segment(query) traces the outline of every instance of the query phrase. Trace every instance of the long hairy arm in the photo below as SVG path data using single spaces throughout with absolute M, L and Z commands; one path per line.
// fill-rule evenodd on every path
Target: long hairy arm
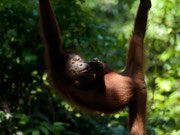
M 40 25 L 41 33 L 43 40 L 46 45 L 46 46 L 49 51 L 54 51 L 51 53 L 61 53 L 62 55 L 62 49 L 61 35 L 59 27 L 54 14 L 51 6 L 49 0 L 39 0 L 40 17 Z
M 127 73 L 132 77 L 135 78 L 138 76 L 139 77 L 142 79 L 144 77 L 142 77 L 144 73 L 144 38 L 146 31 L 147 20 L 148 16 L 148 12 L 151 6 L 151 4 L 150 0 L 140 0 L 140 4 L 138 10 L 137 15 L 135 20 L 133 34 L 129 44 L 130 44 L 127 57 L 127 65 L 125 71 Z M 140 74 L 142 75 L 139 75 Z
M 59 27 L 54 14 L 51 6 L 49 0 L 39 0 L 40 19 L 40 30 L 43 41 L 45 45 L 45 49 L 46 67 L 47 65 L 49 79 L 53 87 L 55 87 L 56 84 L 58 84 L 63 72 L 63 58 L 62 49 L 61 35 Z

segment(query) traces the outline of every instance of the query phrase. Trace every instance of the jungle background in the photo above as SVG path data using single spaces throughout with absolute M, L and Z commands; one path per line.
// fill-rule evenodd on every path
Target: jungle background
M 39 21 L 38 0 L 1 0 L 0 3 L 0 135 L 128 135 L 128 109 L 115 114 L 107 115 L 103 114 L 95 115 L 88 115 L 74 108 L 66 102 L 50 88 L 48 83 L 44 57 L 44 46 L 41 40 L 39 30 Z M 145 40 L 146 56 L 146 78 L 148 94 L 147 119 L 147 130 L 149 135 L 180 135 L 180 9 L 179 11 L 180 3 L 178 0 L 152 0 L 152 7 L 149 13 L 148 29 Z M 126 51 L 128 44 L 131 35 L 139 0 L 51 0 L 58 21 L 62 32 L 63 45 L 63 50 L 75 48 L 88 60 L 92 60 L 93 57 L 97 57 L 110 65 L 118 71 L 122 71 L 125 65 Z

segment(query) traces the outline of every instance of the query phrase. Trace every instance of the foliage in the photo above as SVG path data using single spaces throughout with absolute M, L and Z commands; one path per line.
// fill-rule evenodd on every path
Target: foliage
M 44 47 L 41 42 L 38 24 L 38 19 L 39 13 L 37 0 L 0 0 L 0 58 L 1 62 L 0 67 L 0 135 L 32 135 L 57 135 L 61 134 L 66 135 L 105 135 L 103 134 L 112 135 L 127 134 L 127 117 L 128 115 L 127 111 L 120 112 L 116 114 L 107 116 L 103 114 L 89 116 L 72 107 L 61 99 L 57 94 L 50 90 L 44 62 Z M 179 103 L 180 99 L 180 40 L 180 12 L 178 9 L 180 5 L 177 0 L 171 0 L 165 1 L 161 0 L 157 0 L 152 3 L 152 8 L 150 12 L 147 37 L 145 42 L 146 46 L 147 62 L 147 72 L 148 95 L 149 99 L 148 106 L 148 124 L 147 128 L 150 135 L 180 135 L 180 118 L 175 116 L 180 116 L 180 107 Z M 90 61 L 94 57 L 98 57 L 119 71 L 125 66 L 125 54 L 128 44 L 128 40 L 131 34 L 134 19 L 139 1 L 125 0 L 53 0 L 52 2 L 62 33 L 63 45 L 64 50 L 72 48 L 77 50 Z

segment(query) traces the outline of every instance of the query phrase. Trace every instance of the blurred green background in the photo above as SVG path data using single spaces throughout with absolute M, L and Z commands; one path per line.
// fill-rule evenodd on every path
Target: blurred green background
M 127 109 L 118 113 L 110 115 L 88 115 L 74 108 L 60 98 L 60 96 L 53 92 L 49 87 L 44 59 L 44 47 L 41 41 L 38 24 L 39 20 L 38 0 L 1 0 L 0 3 L 0 135 L 128 135 L 128 113 Z M 146 80 L 148 89 L 147 128 L 149 135 L 180 135 L 180 9 L 180 4 L 179 0 L 152 0 L 152 7 L 149 13 L 148 29 L 145 40 L 147 61 L 146 72 Z M 133 24 L 139 2 L 139 0 L 51 0 L 52 5 L 61 28 L 64 46 L 64 50 L 72 48 L 76 48 L 88 60 L 92 60 L 93 57 L 97 57 L 110 65 L 118 71 L 122 71 L 125 65 L 126 51 L 128 45 L 128 41 L 132 33 Z

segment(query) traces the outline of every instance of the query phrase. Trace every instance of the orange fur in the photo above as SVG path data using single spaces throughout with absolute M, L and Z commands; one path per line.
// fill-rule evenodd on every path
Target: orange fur
M 143 43 L 146 30 L 147 17 L 148 11 L 151 5 L 150 0 L 140 0 L 140 4 L 136 18 L 135 23 L 134 32 L 132 37 L 130 41 L 130 46 L 128 52 L 127 59 L 127 63 L 125 71 L 121 73 L 116 72 L 110 68 L 105 64 L 103 64 L 103 71 L 101 75 L 92 75 L 93 81 L 93 86 L 83 86 L 84 90 L 80 90 L 74 86 L 67 76 L 66 70 L 64 66 L 65 59 L 63 55 L 73 53 L 71 52 L 63 52 L 61 48 L 62 48 L 62 44 L 60 36 L 60 31 L 54 14 L 48 0 L 39 0 L 40 4 L 40 10 L 41 32 L 44 42 L 46 46 L 46 58 L 47 66 L 51 84 L 66 100 L 81 107 L 96 111 L 108 113 L 115 112 L 120 110 L 127 106 L 129 107 L 129 121 L 130 135 L 146 135 L 145 128 L 146 104 L 146 99 L 147 95 L 146 90 L 146 85 L 144 79 L 144 47 Z

